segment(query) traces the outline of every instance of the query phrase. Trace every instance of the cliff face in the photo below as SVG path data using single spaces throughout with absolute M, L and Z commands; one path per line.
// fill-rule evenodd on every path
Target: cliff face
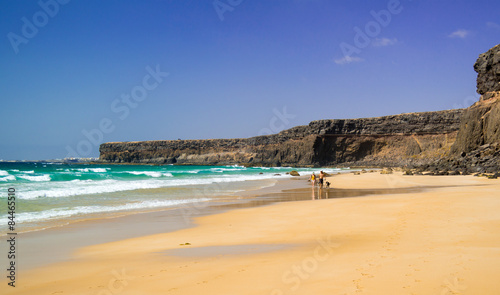
M 478 73 L 477 82 L 477 92 L 482 95 L 492 92 L 500 91 L 500 44 L 495 46 L 489 50 L 485 53 L 481 54 L 474 65 L 474 70 Z
M 426 163 L 437 159 L 444 155 L 454 141 L 463 110 L 454 110 L 450 111 L 432 112 L 404 114 L 374 118 L 339 120 L 328 120 L 314 121 L 309 125 L 318 130 L 318 135 L 315 140 L 313 163 L 320 165 L 340 165 L 391 166 L 398 166 L 421 163 Z
M 277 166 L 352 165 L 396 166 L 420 163 L 429 163 L 442 157 L 455 140 L 463 110 L 454 110 L 450 111 L 415 113 L 373 118 L 313 121 L 308 126 L 298 126 L 273 135 L 239 139 L 184 140 L 107 143 L 100 145 L 101 161 L 115 163 L 139 163 L 207 165 L 226 165 L 237 164 L 262 166 Z
M 282 163 L 295 163 L 295 165 L 308 165 L 311 161 L 311 153 L 312 143 L 305 138 L 292 138 L 280 135 L 273 135 L 242 139 L 225 139 L 191 140 L 153 141 L 117 143 L 105 143 L 100 146 L 100 161 L 116 163 L 145 163 L 168 164 L 209 165 L 230 165 L 234 164 L 253 165 L 278 166 Z
M 170 163 L 200 165 L 224 165 L 237 164 L 263 166 L 312 166 L 329 165 L 402 166 L 419 167 L 425 170 L 445 171 L 456 170 L 463 172 L 500 172 L 500 44 L 480 55 L 473 68 L 478 72 L 477 91 L 482 95 L 479 101 L 466 110 L 457 110 L 404 114 L 374 118 L 312 121 L 308 126 L 298 126 L 273 135 L 241 139 L 188 140 L 105 143 L 100 146 L 100 161 L 114 163 L 150 163 L 163 164 Z
M 463 119 L 461 123 L 457 139 L 452 148 L 452 153 L 456 154 L 467 153 L 472 151 L 485 144 L 496 144 L 500 142 L 500 91 L 498 92 L 487 92 L 487 94 L 482 96 L 480 101 L 476 103 L 465 111 Z M 484 97 L 488 95 L 488 99 Z
M 451 154 L 449 158 L 438 164 L 445 167 L 445 168 L 471 172 L 496 172 L 500 171 L 500 44 L 488 50 L 486 53 L 480 55 L 474 66 L 475 71 L 478 73 L 477 82 L 477 92 L 481 95 L 480 100 L 466 110 L 462 119 L 456 141 L 451 149 Z

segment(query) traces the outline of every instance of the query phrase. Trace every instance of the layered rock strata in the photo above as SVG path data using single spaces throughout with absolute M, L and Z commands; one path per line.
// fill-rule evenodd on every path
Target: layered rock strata
M 443 157 L 455 140 L 463 110 L 414 113 L 372 118 L 312 121 L 309 125 L 295 127 L 273 135 L 239 139 L 178 140 L 106 143 L 100 146 L 100 161 L 111 163 L 139 163 L 209 165 L 230 165 L 235 164 L 261 166 L 281 166 L 359 165 L 382 166 L 397 166 L 420 163 L 429 163 Z
M 182 140 L 104 143 L 100 147 L 100 161 L 110 163 L 136 163 L 210 165 L 230 165 L 234 164 L 264 166 L 324 166 L 328 165 L 343 166 L 405 166 L 445 173 L 452 170 L 455 174 L 477 172 L 500 172 L 500 43 L 480 56 L 473 67 L 477 73 L 477 91 L 481 96 L 480 101 L 467 109 L 433 112 L 413 113 L 373 118 L 313 121 L 308 125 L 295 127 L 273 135 L 239 139 Z

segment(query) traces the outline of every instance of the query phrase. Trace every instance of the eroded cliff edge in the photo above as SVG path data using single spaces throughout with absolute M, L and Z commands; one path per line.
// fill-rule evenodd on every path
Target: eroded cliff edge
M 273 135 L 236 139 L 178 140 L 104 143 L 100 147 L 100 161 L 112 163 L 139 163 L 207 165 L 230 165 L 234 164 L 264 166 L 310 166 L 345 165 L 395 166 L 430 163 L 444 156 L 455 141 L 464 109 L 446 111 L 403 114 L 373 118 L 326 120 L 313 121 L 308 125 L 295 127 Z
M 477 92 L 482 95 L 479 100 L 466 110 L 462 119 L 456 141 L 451 149 L 449 157 L 440 160 L 429 167 L 435 170 L 457 170 L 461 172 L 490 172 L 488 173 L 500 172 L 500 44 L 481 54 L 474 65 L 474 70 L 478 73 L 477 82 Z
M 405 114 L 372 118 L 325 120 L 313 121 L 308 125 L 295 127 L 273 135 L 238 139 L 181 140 L 105 143 L 100 146 L 100 160 L 109 163 L 136 163 L 210 165 L 230 165 L 234 164 L 262 166 L 383 166 L 404 166 L 433 171 L 452 171 L 465 173 L 478 172 L 500 172 L 500 43 L 478 57 L 473 69 L 478 73 L 477 90 L 481 96 L 480 100 L 467 109 Z

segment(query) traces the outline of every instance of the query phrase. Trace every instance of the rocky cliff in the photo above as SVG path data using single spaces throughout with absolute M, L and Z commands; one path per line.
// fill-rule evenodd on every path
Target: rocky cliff
M 235 164 L 263 166 L 281 166 L 358 165 L 394 166 L 421 163 L 429 163 L 443 157 L 455 140 L 463 110 L 414 113 L 372 118 L 314 121 L 305 126 L 298 126 L 273 135 L 239 139 L 179 140 L 105 143 L 100 146 L 100 161 L 114 163 L 139 163 L 207 165 L 228 165 Z
M 478 73 L 477 82 L 477 92 L 483 96 L 489 92 L 495 92 L 500 91 L 500 43 L 489 50 L 485 53 L 481 54 L 474 65 L 474 70 Z
M 451 152 L 449 157 L 436 163 L 437 170 L 458 170 L 462 172 L 489 172 L 491 173 L 500 171 L 500 44 L 480 55 L 474 66 L 474 70 L 478 73 L 477 80 L 477 92 L 481 95 L 480 100 L 466 110 L 462 119 L 456 141 L 452 147 Z
M 500 44 L 480 55 L 473 68 L 478 72 L 477 91 L 481 96 L 480 100 L 468 109 L 404 114 L 372 118 L 314 121 L 305 126 L 298 126 L 273 135 L 239 139 L 183 140 L 105 143 L 100 146 L 100 160 L 109 163 L 147 163 L 166 164 L 170 163 L 200 165 L 222 165 L 235 164 L 265 166 L 324 166 L 328 165 L 343 166 L 401 166 L 418 167 L 422 170 L 473 172 L 500 172 Z

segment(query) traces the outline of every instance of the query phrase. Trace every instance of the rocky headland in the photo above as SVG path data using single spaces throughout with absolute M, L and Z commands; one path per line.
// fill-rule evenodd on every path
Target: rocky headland
M 233 139 L 179 140 L 104 143 L 100 147 L 100 161 L 107 163 L 129 163 L 207 165 L 290 166 L 360 166 L 401 167 L 421 171 L 433 171 L 437 174 L 452 171 L 456 173 L 489 172 L 500 172 L 500 44 L 480 55 L 473 68 L 478 73 L 477 89 L 481 99 L 468 109 L 403 114 L 373 118 L 318 120 L 303 126 L 294 127 L 272 135 Z
M 474 70 L 478 73 L 477 80 L 477 92 L 481 95 L 480 100 L 464 111 L 456 141 L 451 147 L 449 156 L 439 160 L 429 166 L 417 167 L 421 170 L 432 170 L 436 172 L 454 171 L 464 173 L 496 173 L 500 172 L 500 44 L 481 54 L 474 65 Z

